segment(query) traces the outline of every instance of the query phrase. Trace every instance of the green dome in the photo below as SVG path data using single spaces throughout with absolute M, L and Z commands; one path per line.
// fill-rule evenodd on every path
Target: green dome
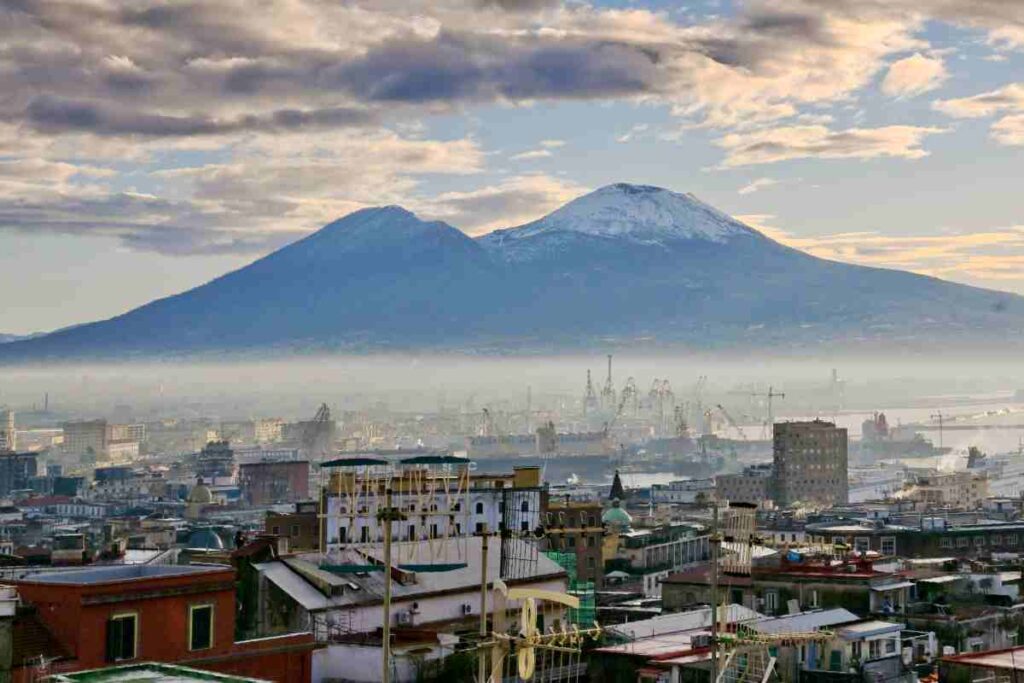
M 224 549 L 224 543 L 217 533 L 211 529 L 207 528 L 201 528 L 192 532 L 188 538 L 186 545 L 188 548 L 195 549 L 220 550 Z
M 625 509 L 621 508 L 618 500 L 613 501 L 612 506 L 604 511 L 601 518 L 602 522 L 611 525 L 627 528 L 631 525 L 632 519 L 630 515 Z

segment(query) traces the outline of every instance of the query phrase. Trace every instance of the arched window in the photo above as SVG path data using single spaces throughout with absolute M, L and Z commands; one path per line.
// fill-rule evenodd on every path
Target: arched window
M 484 506 L 482 502 L 477 502 L 476 505 L 476 514 L 483 514 L 484 512 Z
M 523 500 L 521 504 L 521 512 L 529 512 L 529 503 L 527 500 Z

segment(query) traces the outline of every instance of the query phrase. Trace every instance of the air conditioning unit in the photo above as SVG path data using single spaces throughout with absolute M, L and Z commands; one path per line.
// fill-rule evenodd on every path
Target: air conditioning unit
M 696 634 L 691 637 L 691 648 L 707 648 L 711 647 L 711 638 L 710 634 Z
M 461 614 L 466 615 L 472 614 L 472 605 L 468 603 L 461 604 Z
M 404 626 L 408 626 L 412 624 L 413 620 L 413 615 L 408 612 L 403 611 L 397 613 L 397 621 L 398 625 Z

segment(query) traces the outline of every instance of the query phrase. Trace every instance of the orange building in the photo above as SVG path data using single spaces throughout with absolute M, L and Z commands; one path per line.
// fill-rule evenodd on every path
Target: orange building
M 52 663 L 50 671 L 64 673 L 138 661 L 173 662 L 204 669 L 277 681 L 310 681 L 313 634 L 297 633 L 239 642 L 235 640 L 235 571 L 231 567 L 162 565 L 102 566 L 85 570 L 31 574 L 15 584 L 22 601 L 35 608 L 35 616 L 52 636 L 64 656 Z M 30 667 L 24 666 L 14 671 L 14 682 L 29 681 Z M 25 660 L 38 655 L 23 651 L 19 659 Z

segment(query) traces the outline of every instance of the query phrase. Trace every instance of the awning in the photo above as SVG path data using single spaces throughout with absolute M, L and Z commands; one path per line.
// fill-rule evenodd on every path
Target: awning
M 872 591 L 883 592 L 905 588 L 913 587 L 915 583 L 908 581 L 897 583 L 873 586 L 869 587 Z

